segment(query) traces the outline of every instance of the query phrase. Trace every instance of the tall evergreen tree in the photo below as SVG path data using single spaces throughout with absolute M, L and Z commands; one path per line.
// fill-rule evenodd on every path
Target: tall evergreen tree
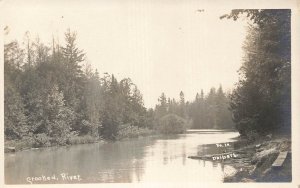
M 47 119 L 45 123 L 46 125 L 46 134 L 48 134 L 52 139 L 53 137 L 53 142 L 62 145 L 66 144 L 67 140 L 69 137 L 71 133 L 71 123 L 72 123 L 75 116 L 74 112 L 67 107 L 66 106 L 64 102 L 64 100 L 63 93 L 59 91 L 57 86 L 54 86 L 50 91 L 47 97 L 46 101 L 45 114 L 47 117 Z
M 180 103 L 179 112 L 179 116 L 180 116 L 184 118 L 186 117 L 186 106 L 185 99 L 183 91 L 181 91 L 179 95 L 180 97 Z

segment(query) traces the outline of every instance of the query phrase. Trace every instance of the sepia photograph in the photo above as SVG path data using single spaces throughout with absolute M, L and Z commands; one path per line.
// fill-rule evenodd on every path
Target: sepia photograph
M 2 57 L 3 91 L 1 124 L 3 155 L 3 181 L 4 186 L 42 184 L 95 184 L 99 185 L 131 183 L 126 185 L 154 183 L 192 183 L 196 185 L 203 183 L 218 183 L 224 185 L 232 183 L 291 183 L 298 180 L 292 169 L 296 167 L 292 147 L 296 138 L 291 133 L 298 134 L 292 125 L 292 54 L 293 50 L 292 21 L 299 12 L 295 9 L 298 1 L 290 1 L 286 6 L 255 8 L 248 8 L 229 5 L 220 6 L 215 2 L 196 0 L 185 1 L 127 0 L 73 1 L 1 0 Z

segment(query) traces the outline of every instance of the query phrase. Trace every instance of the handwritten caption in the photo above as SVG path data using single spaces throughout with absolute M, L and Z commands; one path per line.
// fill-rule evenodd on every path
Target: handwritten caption
M 232 146 L 228 143 L 218 143 L 215 145 L 219 148 L 220 147 L 228 147 Z
M 212 160 L 223 160 L 231 158 L 235 158 L 238 157 L 237 154 L 236 154 L 232 152 L 230 153 L 224 153 L 213 156 L 212 155 Z M 218 148 L 222 148 L 226 149 L 224 148 L 229 147 L 232 146 L 228 143 L 217 143 L 216 146 Z
M 227 153 L 229 154 L 224 154 L 216 156 L 214 156 L 213 155 L 212 160 L 223 160 L 231 158 L 235 158 L 238 157 L 237 154 L 233 153 Z
M 82 179 L 80 175 L 70 175 L 67 173 L 61 173 L 58 175 L 54 174 L 50 176 L 45 176 L 45 175 L 29 177 L 26 178 L 26 181 L 31 184 L 44 182 L 57 181 L 76 181 L 80 182 Z

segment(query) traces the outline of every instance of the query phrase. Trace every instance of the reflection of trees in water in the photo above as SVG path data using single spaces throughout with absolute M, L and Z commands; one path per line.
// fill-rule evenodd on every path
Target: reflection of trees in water
M 168 142 L 165 140 L 164 140 L 162 145 L 163 147 L 163 164 L 166 165 L 168 164 L 169 153 L 168 152 Z
M 212 161 L 208 161 L 211 162 L 213 167 L 215 168 L 219 168 L 220 167 L 223 173 L 224 171 L 225 166 L 222 162 Z M 205 161 L 203 160 L 204 161 L 203 165 L 205 168 Z
M 166 165 L 168 164 L 168 157 L 165 157 L 164 155 L 163 160 L 163 164 Z
M 125 141 L 108 144 L 101 148 L 101 151 L 112 154 L 112 156 L 106 155 L 100 155 L 105 159 L 101 159 L 104 164 L 102 164 L 101 172 L 106 172 L 104 171 L 111 170 L 111 176 L 108 182 L 114 182 L 118 183 L 127 182 L 131 182 L 135 179 L 140 182 L 141 177 L 144 172 L 144 162 L 145 150 L 148 146 L 153 144 L 155 140 L 144 138 L 142 139 L 137 139 L 129 141 Z
M 103 144 L 87 144 L 68 147 L 41 149 L 34 151 L 25 151 L 16 153 L 13 160 L 8 160 L 5 165 L 6 170 L 5 171 L 6 182 L 10 183 L 26 183 L 26 177 L 31 176 L 39 176 L 44 175 L 48 176 L 54 174 L 59 175 L 64 172 L 70 175 L 75 175 L 79 174 L 82 178 L 82 182 L 132 182 L 135 177 L 137 181 L 139 181 L 144 172 L 144 160 L 146 146 L 152 145 L 155 141 L 152 139 L 143 138 L 134 140 Z
M 174 147 L 174 145 L 169 143 L 169 141 L 165 140 L 163 141 L 162 142 L 162 159 L 163 165 L 167 165 L 170 162 L 177 159 L 178 158 L 182 158 L 182 164 L 185 165 L 187 156 L 186 153 L 186 143 L 182 143 L 181 146 L 181 153 L 177 153 L 178 147 L 176 143 Z M 178 135 L 173 135 L 172 138 L 178 138 Z M 169 134 L 167 138 L 170 138 Z M 174 137 L 175 136 L 177 137 Z
M 134 166 L 136 179 L 139 183 L 141 181 L 141 177 L 144 173 L 144 160 L 140 160 L 136 162 Z
M 5 160 L 5 180 L 12 183 L 26 183 L 26 176 L 37 176 L 44 175 L 48 176 L 54 174 L 58 175 L 63 172 L 73 175 L 79 174 L 83 179 L 80 183 L 121 182 L 128 182 L 143 181 L 144 177 L 147 179 L 147 175 L 145 170 L 146 166 L 146 160 L 153 160 L 148 164 L 158 164 L 160 166 L 165 163 L 167 169 L 173 165 L 179 165 L 180 169 L 184 165 L 190 165 L 186 152 L 191 150 L 189 143 L 181 140 L 174 140 L 169 137 L 169 140 L 158 139 L 149 137 L 151 138 L 144 138 L 118 142 L 102 144 L 86 144 L 67 147 L 51 148 L 19 152 L 16 153 L 13 160 L 9 155 Z M 202 166 L 208 169 L 213 168 L 216 172 L 225 171 L 226 169 L 222 163 L 218 167 L 218 162 L 214 162 L 199 160 L 200 171 Z M 148 168 L 152 170 L 158 170 L 154 168 Z M 171 160 L 175 160 L 172 164 Z
M 226 166 L 222 163 L 220 163 L 222 171 L 223 173 L 224 171 L 224 167 Z
M 182 164 L 185 165 L 187 156 L 186 155 L 186 145 L 184 144 L 182 144 L 182 151 L 181 149 L 182 157 Z
M 157 138 L 160 139 L 157 141 L 160 141 L 161 138 L 163 141 L 172 140 L 179 140 L 177 139 L 186 137 L 186 135 L 178 134 L 171 134 L 167 135 L 161 135 Z
M 214 168 L 217 168 L 218 166 L 218 162 L 212 161 L 212 164 Z
M 72 162 L 70 156 L 69 152 L 68 147 L 62 147 L 58 148 L 52 147 L 54 148 L 43 148 L 36 150 L 30 150 L 18 152 L 14 154 L 14 161 L 7 162 L 8 157 L 6 158 L 5 171 L 5 179 L 7 183 L 29 183 L 25 181 L 27 177 L 38 177 L 43 175 L 46 176 L 51 176 L 55 173 L 57 177 L 61 173 L 66 172 L 73 175 L 78 174 L 75 170 L 75 174 L 73 168 L 70 169 L 65 167 Z

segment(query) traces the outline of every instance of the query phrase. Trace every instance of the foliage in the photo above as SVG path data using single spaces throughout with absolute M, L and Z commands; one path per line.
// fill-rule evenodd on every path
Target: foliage
M 138 127 L 139 133 L 147 132 L 148 127 L 153 127 L 153 111 L 149 113 L 144 106 L 142 95 L 135 84 L 128 77 L 118 82 L 114 75 L 105 74 L 101 78 L 97 70 L 93 71 L 88 63 L 83 66 L 86 57 L 84 52 L 76 46 L 77 38 L 76 33 L 69 30 L 65 33 L 65 45 L 61 45 L 53 39 L 53 46 L 48 46 L 42 43 L 39 39 L 33 40 L 30 37 L 30 33 L 26 32 L 25 40 L 21 46 L 16 40 L 4 45 L 5 81 L 5 106 L 5 140 L 8 141 L 20 140 L 21 143 L 25 138 L 32 138 L 32 147 L 39 147 L 57 145 L 92 142 L 103 138 L 113 140 L 117 138 L 120 124 L 130 124 L 131 126 Z
M 236 19 L 244 14 L 253 21 L 248 28 L 248 35 L 245 42 L 244 49 L 245 55 L 242 66 L 240 70 L 241 78 L 231 96 L 231 108 L 237 128 L 243 136 L 254 130 L 260 135 L 264 135 L 270 132 L 290 132 L 291 126 L 291 30 L 291 10 L 277 10 L 234 10 L 228 15 L 222 16 L 224 17 Z
M 69 137 L 67 141 L 67 144 L 73 145 L 77 144 L 81 144 L 92 143 L 96 142 L 96 138 L 90 135 L 86 135 L 82 136 L 73 135 Z
M 130 78 L 124 78 L 119 81 L 113 74 L 106 73 L 102 76 L 85 61 L 86 57 L 85 52 L 77 47 L 77 34 L 68 30 L 65 34 L 65 44 L 61 45 L 53 39 L 52 46 L 45 45 L 38 39 L 32 40 L 28 31 L 22 46 L 16 40 L 4 45 L 4 75 L 5 83 L 4 87 L 5 99 L 4 103 L 5 135 L 5 141 L 24 141 L 25 145 L 37 147 L 83 143 L 89 143 L 103 138 L 110 140 L 153 134 L 155 129 L 167 134 L 172 133 L 182 133 L 192 124 L 192 128 L 232 128 L 231 115 L 228 109 L 228 98 L 223 91 L 221 85 L 217 92 L 213 87 L 207 96 L 201 91 L 192 102 L 186 101 L 183 90 L 179 95 L 179 101 L 168 98 L 163 92 L 159 98 L 159 104 L 153 109 L 145 109 L 142 94 Z M 286 75 L 283 70 L 280 74 Z
M 42 147 L 47 147 L 51 146 L 51 138 L 47 135 L 44 133 L 39 133 L 41 134 L 36 134 L 34 137 L 34 146 L 35 148 Z
M 34 138 L 30 137 L 25 137 L 20 140 L 5 140 L 5 146 L 7 146 L 14 147 L 16 151 L 24 150 L 25 149 L 29 149 L 35 147 L 35 142 Z
M 168 114 L 160 119 L 159 122 L 158 130 L 160 133 L 167 134 L 177 134 L 184 133 L 186 129 L 186 121 L 182 118 L 174 114 Z
M 28 131 L 27 118 L 25 114 L 25 111 L 21 96 L 20 95 L 13 86 L 7 79 L 5 85 L 6 88 L 4 96 L 5 96 L 4 105 L 5 114 L 4 115 L 4 121 L 5 125 L 4 132 L 6 136 L 6 139 L 19 139 L 24 138 L 22 137 L 28 133 Z
M 233 128 L 232 116 L 229 110 L 229 99 L 223 90 L 221 85 L 216 92 L 216 88 L 211 88 L 210 92 L 205 97 L 202 89 L 200 95 L 197 93 L 194 101 L 190 102 L 185 102 L 184 93 L 181 91 L 179 95 L 180 99 L 178 103 L 175 99 L 167 98 L 163 92 L 159 99 L 160 104 L 157 105 L 155 109 L 155 116 L 157 124 L 160 118 L 168 114 L 175 114 L 186 120 L 186 122 L 192 122 L 189 128 L 204 129 L 229 129 Z
M 136 138 L 142 136 L 146 136 L 154 134 L 154 130 L 152 130 L 146 127 L 145 128 L 143 127 L 132 126 L 128 124 L 124 124 L 119 126 L 118 135 L 117 139 L 120 140 L 120 139 L 129 138 Z

